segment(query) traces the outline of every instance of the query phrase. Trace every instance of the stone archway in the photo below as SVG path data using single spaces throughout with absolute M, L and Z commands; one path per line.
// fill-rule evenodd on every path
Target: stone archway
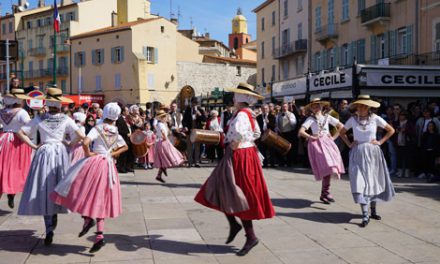
M 181 89 L 181 90 L 176 99 L 176 102 L 181 110 L 183 111 L 190 103 L 192 98 L 195 96 L 195 92 L 193 88 L 191 86 L 187 85 Z

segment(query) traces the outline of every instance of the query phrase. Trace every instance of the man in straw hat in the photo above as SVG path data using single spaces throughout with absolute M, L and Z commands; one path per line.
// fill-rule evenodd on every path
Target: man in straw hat
M 22 107 L 23 100 L 32 99 L 25 95 L 24 89 L 12 88 L 9 93 L 3 96 L 3 101 L 6 107 L 0 111 L 0 123 L 4 129 L 0 134 L 0 198 L 4 192 L 7 194 L 8 201 L 8 205 L 11 209 L 14 208 L 14 198 L 16 193 L 23 191 L 31 160 L 32 149 L 21 140 L 17 135 L 18 131 L 31 120 L 29 115 Z
M 320 200 L 326 204 L 329 204 L 335 201 L 330 193 L 330 181 L 332 176 L 339 179 L 341 174 L 345 173 L 345 171 L 341 155 L 338 148 L 334 142 L 339 133 L 336 133 L 335 137 L 331 136 L 329 124 L 330 125 L 336 128 L 338 132 L 344 125 L 337 119 L 328 114 L 323 115 L 322 108 L 331 104 L 318 98 L 314 98 L 309 104 L 305 106 L 305 109 L 311 112 L 311 116 L 306 119 L 299 131 L 300 136 L 308 140 L 308 154 L 313 173 L 317 181 L 322 180 L 322 186 Z M 312 134 L 305 132 L 311 128 Z
M 388 167 L 380 146 L 386 142 L 395 132 L 392 126 L 387 123 L 384 119 L 370 111 L 371 108 L 376 108 L 380 107 L 380 103 L 374 101 L 367 95 L 361 95 L 349 107 L 355 111 L 354 116 L 349 119 L 341 131 L 341 137 L 350 149 L 351 147 L 349 162 L 349 173 L 352 193 L 355 203 L 361 204 L 362 214 L 362 221 L 361 226 L 366 228 L 371 218 L 379 220 L 382 218 L 377 214 L 376 207 L 376 202 L 381 201 L 386 202 L 391 200 L 395 193 L 388 169 Z M 386 130 L 386 134 L 378 141 L 376 137 L 378 126 Z M 353 129 L 353 136 L 354 140 L 352 143 L 345 134 L 349 129 Z M 368 204 L 371 208 L 371 215 L 368 214 Z
M 51 245 L 53 240 L 54 232 L 57 225 L 57 213 L 67 213 L 67 209 L 53 203 L 49 198 L 49 194 L 53 191 L 55 187 L 65 176 L 70 166 L 70 159 L 64 139 L 67 134 L 71 135 L 76 134 L 75 140 L 70 143 L 72 146 L 84 138 L 84 135 L 72 119 L 61 112 L 62 103 L 71 103 L 72 100 L 63 96 L 61 89 L 53 86 L 47 89 L 46 95 L 38 98 L 46 100 L 46 104 L 49 108 L 49 112 L 41 118 L 35 118 L 26 125 L 22 127 L 18 134 L 23 141 L 36 151 L 33 158 L 18 211 L 18 215 L 40 215 L 44 216 L 46 231 L 45 245 Z M 28 136 L 38 132 L 40 139 L 40 145 L 36 145 L 30 140 Z
M 224 157 L 219 163 L 208 179 L 197 194 L 195 200 L 203 205 L 220 211 L 226 214 L 230 226 L 230 230 L 228 238 L 226 242 L 228 244 L 232 242 L 242 227 L 237 221 L 235 217 L 239 217 L 245 229 L 246 235 L 246 242 L 242 249 L 236 254 L 239 256 L 245 256 L 259 241 L 254 232 L 252 220 L 272 218 L 275 214 L 268 192 L 264 178 L 260 160 L 257 149 L 254 142 L 259 138 L 261 133 L 252 111 L 249 106 L 255 104 L 258 99 L 264 98 L 256 92 L 253 86 L 246 83 L 240 83 L 237 88 L 232 88 L 228 90 L 234 93 L 234 99 L 236 111 L 225 131 L 226 135 L 225 142 L 227 145 Z

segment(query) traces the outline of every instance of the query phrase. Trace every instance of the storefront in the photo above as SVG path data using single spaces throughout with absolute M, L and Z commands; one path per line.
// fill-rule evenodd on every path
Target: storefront
M 283 101 L 285 102 L 292 101 L 292 99 L 303 100 L 307 92 L 307 81 L 306 77 L 299 78 L 278 82 L 273 84 L 272 98 L 278 101 Z M 270 95 L 266 98 L 269 99 L 265 101 L 270 101 Z
M 79 106 L 85 103 L 88 103 L 90 106 L 91 104 L 92 103 L 98 103 L 102 109 L 104 106 L 104 95 L 83 94 L 80 95 L 64 95 L 67 97 L 73 100 L 76 106 Z

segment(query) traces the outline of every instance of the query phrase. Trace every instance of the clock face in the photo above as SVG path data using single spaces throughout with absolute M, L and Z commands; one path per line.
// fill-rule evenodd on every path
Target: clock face
M 233 25 L 236 27 L 238 27 L 239 23 L 238 21 L 234 21 Z

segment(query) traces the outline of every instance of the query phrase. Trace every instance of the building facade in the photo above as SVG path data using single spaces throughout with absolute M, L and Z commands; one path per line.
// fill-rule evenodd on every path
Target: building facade
M 416 36 L 416 44 L 418 48 L 417 52 L 420 54 L 426 54 L 435 53 L 440 54 L 440 0 L 420 0 L 419 28 L 421 37 L 417 38 Z
M 0 18 L 0 40 L 5 41 L 3 40 L 15 41 L 15 20 L 13 15 L 12 14 L 8 14 Z M 3 93 L 6 89 L 6 85 L 7 83 L 6 78 L 7 78 L 11 77 L 6 75 L 6 62 L 2 61 L 0 61 L 0 93 Z M 14 61 L 10 61 L 10 73 L 15 72 L 15 67 L 16 65 Z

